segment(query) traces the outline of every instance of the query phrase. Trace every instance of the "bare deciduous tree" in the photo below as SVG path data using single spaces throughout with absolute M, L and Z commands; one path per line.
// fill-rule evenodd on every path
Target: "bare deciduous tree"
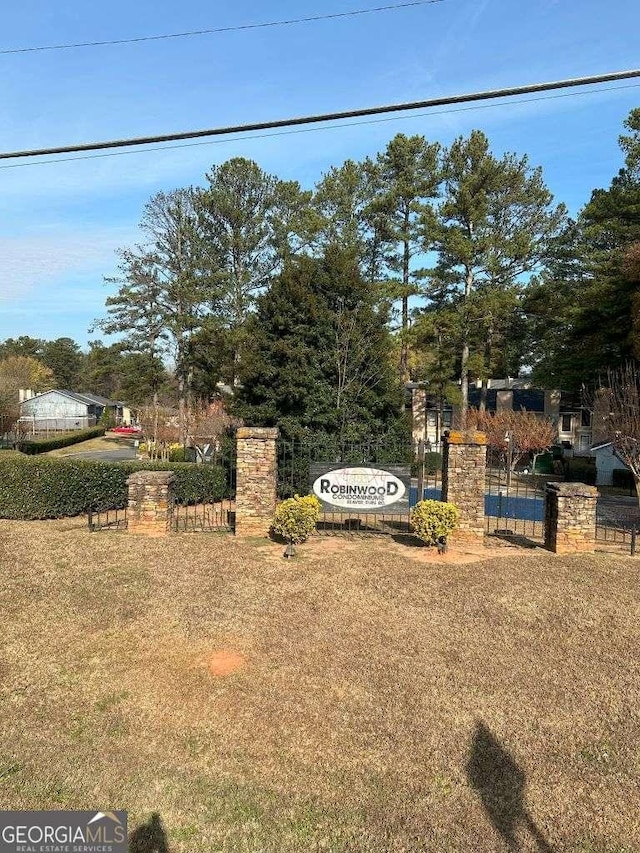
M 498 410 L 494 413 L 472 409 L 468 412 L 467 427 L 485 432 L 489 446 L 502 451 L 505 455 L 509 472 L 513 471 L 518 464 L 529 454 L 533 455 L 533 470 L 537 455 L 549 448 L 555 440 L 555 430 L 550 420 L 540 417 L 533 412 L 524 410 L 516 411 L 509 409 Z
M 630 469 L 634 478 L 638 499 L 640 503 L 640 368 L 636 362 L 628 362 L 621 368 L 608 370 L 606 387 L 597 390 L 591 403 L 594 413 L 594 429 L 612 443 L 613 451 Z
M 202 459 L 205 445 L 211 445 L 216 453 L 220 448 L 221 438 L 231 430 L 241 425 L 242 421 L 229 415 L 222 400 L 218 399 L 210 403 L 195 407 L 189 411 L 187 424 L 188 442 L 199 451 Z
M 147 448 L 149 458 L 167 460 L 169 455 L 170 445 L 179 442 L 181 433 L 180 425 L 181 421 L 179 411 L 168 407 L 154 406 L 141 407 L 138 413 L 138 419 L 142 429 Z

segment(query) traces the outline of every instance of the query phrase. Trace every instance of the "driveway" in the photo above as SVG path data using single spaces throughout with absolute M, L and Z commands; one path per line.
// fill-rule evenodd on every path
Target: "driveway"
M 108 461 L 114 461 L 135 460 L 136 456 L 136 451 L 134 447 L 123 447 L 116 450 L 104 451 L 89 451 L 78 453 L 70 454 L 64 458 L 68 459 L 82 459 Z

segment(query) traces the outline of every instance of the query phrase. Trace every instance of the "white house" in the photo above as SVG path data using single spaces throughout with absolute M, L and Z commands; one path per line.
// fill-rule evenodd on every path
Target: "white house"
M 628 466 L 616 455 L 611 442 L 602 442 L 592 446 L 591 451 L 596 460 L 596 485 L 613 485 L 613 471 L 618 470 L 629 470 Z
M 24 393 L 20 394 L 23 398 L 20 403 L 20 422 L 35 433 L 50 430 L 66 430 L 83 429 L 96 425 L 106 407 L 111 410 L 117 423 L 122 420 L 122 404 L 88 393 L 80 393 L 55 389 L 30 397 Z

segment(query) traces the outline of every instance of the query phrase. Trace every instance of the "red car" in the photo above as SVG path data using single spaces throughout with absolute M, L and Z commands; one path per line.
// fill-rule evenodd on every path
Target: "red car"
M 118 426 L 109 431 L 111 432 L 123 435 L 140 435 L 142 431 L 140 427 L 132 426 Z

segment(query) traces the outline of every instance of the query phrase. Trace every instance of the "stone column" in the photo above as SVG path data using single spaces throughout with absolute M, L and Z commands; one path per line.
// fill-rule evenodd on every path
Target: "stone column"
M 237 462 L 235 535 L 250 535 L 263 536 L 267 534 L 272 523 L 276 507 L 277 464 L 276 441 L 279 429 L 272 428 L 240 427 L 236 433 L 236 444 Z
M 545 499 L 545 547 L 554 553 L 563 554 L 591 552 L 595 551 L 596 511 L 598 492 L 596 487 L 578 483 L 547 483 Z
M 172 483 L 175 475 L 170 471 L 140 471 L 132 474 L 127 478 L 128 492 L 127 527 L 128 532 L 154 537 L 166 536 L 170 530 L 173 504 L 172 497 Z
M 471 433 L 452 431 L 444 439 L 442 493 L 442 500 L 456 505 L 460 513 L 459 527 L 453 536 L 454 541 L 482 541 L 485 535 L 486 445 L 486 437 L 484 433 L 475 432 Z

